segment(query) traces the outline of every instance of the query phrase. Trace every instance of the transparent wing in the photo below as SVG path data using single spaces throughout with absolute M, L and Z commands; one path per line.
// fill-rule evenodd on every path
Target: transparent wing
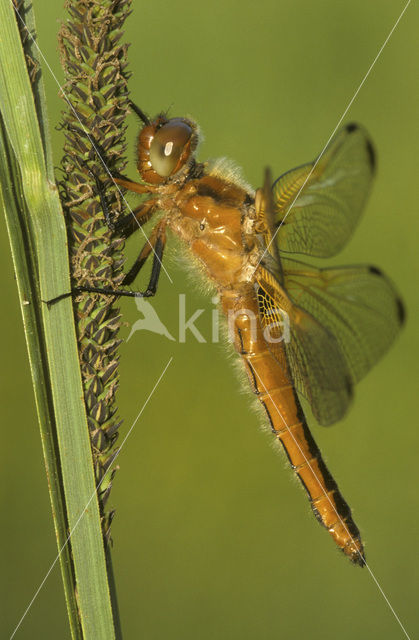
M 339 420 L 347 412 L 352 396 L 352 381 L 347 365 L 336 338 L 309 313 L 299 306 L 293 303 L 280 286 L 270 275 L 258 278 L 258 291 L 259 315 L 268 347 L 298 392 L 302 394 L 310 403 L 313 413 L 320 424 L 329 425 Z
M 291 300 L 318 320 L 336 339 L 348 365 L 352 382 L 356 382 L 362 378 L 388 349 L 398 333 L 404 321 L 404 306 L 393 285 L 385 275 L 377 268 L 367 265 L 326 269 L 317 269 L 311 266 L 289 258 L 283 258 L 284 283 Z
M 343 417 L 351 401 L 353 384 L 364 376 L 389 347 L 401 327 L 404 316 L 403 305 L 391 282 L 377 269 L 367 266 L 327 269 L 317 269 L 292 259 L 283 259 L 284 289 L 271 274 L 262 271 L 258 283 L 258 293 L 260 317 L 263 328 L 269 327 L 267 345 L 285 371 L 287 366 L 289 376 L 298 392 L 305 396 L 310 403 L 313 413 L 320 424 L 329 425 Z
M 271 272 L 276 274 L 282 284 L 283 278 L 280 256 L 277 244 L 275 241 L 275 222 L 274 211 L 275 207 L 273 199 L 271 172 L 269 168 L 265 168 L 264 186 L 256 191 L 255 206 L 257 221 L 255 229 L 256 234 L 260 234 L 263 239 L 262 245 L 263 255 L 260 261 L 267 265 Z
M 282 175 L 273 185 L 274 221 L 277 231 L 275 239 L 280 251 L 299 253 L 319 257 L 330 257 L 338 253 L 348 241 L 360 217 L 370 190 L 375 164 L 374 151 L 371 143 L 364 129 L 354 124 L 347 124 L 333 139 L 319 160 L 294 169 Z

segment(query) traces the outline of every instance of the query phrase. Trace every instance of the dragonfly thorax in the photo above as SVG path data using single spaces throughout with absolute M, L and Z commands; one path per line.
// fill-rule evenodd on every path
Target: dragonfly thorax
M 189 182 L 184 188 L 181 196 L 175 199 L 177 213 L 171 216 L 170 226 L 174 232 L 184 240 L 204 268 L 211 280 L 215 281 L 218 286 L 229 286 L 242 280 L 241 274 L 247 259 L 243 231 L 243 220 L 247 206 L 247 193 L 239 187 L 226 183 L 221 179 L 208 175 L 201 179 Z

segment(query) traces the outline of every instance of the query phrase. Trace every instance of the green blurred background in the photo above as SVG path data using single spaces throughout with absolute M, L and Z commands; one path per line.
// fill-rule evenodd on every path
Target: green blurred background
M 124 637 L 152 640 L 175 639 L 372 638 L 403 638 L 403 634 L 370 573 L 351 566 L 312 516 L 308 502 L 282 457 L 275 452 L 240 387 L 226 346 L 199 343 L 190 334 L 185 345 L 172 342 L 161 336 L 139 331 L 121 349 L 120 415 L 125 419 L 121 434 L 125 435 L 171 356 L 172 363 L 122 451 L 110 503 L 118 510 L 113 524 L 114 562 Z M 324 145 L 404 6 L 402 2 L 280 0 L 201 2 L 136 2 L 125 33 L 130 45 L 131 90 L 133 99 L 150 114 L 170 107 L 171 115 L 190 115 L 200 123 L 205 136 L 199 155 L 202 159 L 224 155 L 236 161 L 255 188 L 261 184 L 264 166 L 271 165 L 274 175 L 315 157 Z M 338 263 L 372 262 L 387 270 L 399 288 L 408 307 L 408 324 L 393 349 L 358 388 L 354 405 L 344 422 L 328 430 L 313 425 L 314 434 L 362 530 L 370 568 L 412 638 L 418 630 L 418 544 L 419 510 L 417 460 L 418 262 L 418 57 L 417 53 L 418 5 L 411 4 L 345 119 L 362 122 L 370 132 L 378 153 L 378 175 L 366 215 Z M 16 289 L 4 224 L 1 233 L 2 312 L 0 318 L 3 339 L 1 399 L 3 430 L 1 539 L 3 638 L 9 636 L 55 557 L 56 547 Z M 212 303 L 180 265 L 179 254 L 169 252 L 165 263 L 174 285 L 163 275 L 155 308 L 172 333 L 177 333 L 178 293 L 186 293 L 187 311 L 206 309 L 196 326 L 209 337 Z M 70 638 L 58 564 L 34 603 L 16 638 Z M 58 1 L 35 2 L 40 47 L 61 82 L 56 35 L 63 12 Z M 62 106 L 54 79 L 45 71 L 51 125 L 57 124 Z M 139 315 L 132 300 L 121 303 L 126 321 L 125 338 Z M 131 115 L 129 155 L 133 159 L 137 122 Z M 53 130 L 55 164 L 60 162 L 61 135 Z M 130 241 L 129 255 L 138 248 L 140 237 Z

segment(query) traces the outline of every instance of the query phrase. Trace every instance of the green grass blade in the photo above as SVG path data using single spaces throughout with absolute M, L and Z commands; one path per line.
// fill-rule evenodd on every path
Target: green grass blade
M 0 44 L 0 105 L 4 126 L 4 141 L 1 152 L 5 165 L 0 172 L 2 203 L 8 223 L 23 315 L 42 436 L 59 548 L 71 531 L 71 551 L 75 580 L 69 563 L 62 562 L 72 636 L 90 639 L 110 639 L 115 636 L 98 505 L 96 497 L 90 445 L 84 408 L 71 299 L 66 299 L 50 307 L 43 302 L 70 290 L 65 227 L 56 186 L 48 179 L 44 149 L 49 143 L 45 136 L 42 140 L 33 97 L 13 8 L 10 0 L 0 0 L 0 23 L 3 29 Z M 54 442 L 56 434 L 59 460 Z M 65 521 L 69 531 L 63 531 Z M 64 495 L 65 511 L 61 502 Z M 46 121 L 45 111 L 41 117 Z
M 54 412 L 47 385 L 42 382 L 48 379 L 48 368 L 42 335 L 42 325 L 40 315 L 34 303 L 36 299 L 36 285 L 32 274 L 36 272 L 21 212 L 25 209 L 25 203 L 21 195 L 22 191 L 21 184 L 17 190 L 16 185 L 20 182 L 18 168 L 11 148 L 8 142 L 3 124 L 1 121 L 0 142 L 0 209 L 4 211 L 18 287 L 31 371 L 34 382 L 35 396 L 47 475 L 49 482 L 50 498 L 58 547 L 62 549 L 67 537 L 67 524 L 65 506 L 61 489 L 61 480 L 59 466 L 59 459 L 54 436 Z M 74 586 L 74 580 L 70 546 L 66 545 L 60 557 L 60 562 L 71 629 L 73 638 L 81 637 Z

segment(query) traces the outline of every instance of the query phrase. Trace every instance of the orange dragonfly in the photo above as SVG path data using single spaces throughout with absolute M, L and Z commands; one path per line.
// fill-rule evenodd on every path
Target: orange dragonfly
M 299 393 L 307 399 L 319 424 L 329 425 L 341 419 L 351 403 L 354 383 L 361 379 L 389 347 L 403 323 L 404 311 L 402 302 L 393 285 L 379 269 L 368 265 L 328 268 L 318 268 L 295 259 L 289 254 L 302 254 L 318 258 L 328 258 L 338 253 L 346 244 L 356 226 L 370 190 L 375 164 L 373 147 L 364 129 L 352 123 L 341 129 L 317 161 L 302 165 L 284 174 L 271 185 L 268 171 L 264 187 L 254 192 L 224 160 L 201 164 L 194 156 L 199 137 L 197 124 L 186 118 L 168 118 L 162 113 L 151 121 L 137 106 L 132 106 L 144 124 L 138 138 L 138 170 L 143 182 L 134 182 L 122 175 L 114 176 L 118 185 L 136 193 L 149 195 L 144 202 L 118 224 L 126 237 L 159 211 L 163 213 L 122 284 L 131 285 L 150 253 L 154 253 L 150 282 L 144 293 L 81 286 L 79 290 L 131 296 L 155 295 L 168 228 L 183 240 L 217 291 L 223 311 L 229 318 L 234 337 L 234 346 L 241 357 L 252 389 L 266 413 L 267 421 L 286 453 L 292 468 L 307 492 L 314 514 L 348 558 L 362 567 L 365 563 L 363 543 L 349 507 L 327 467 L 310 431 L 299 400 Z M 99 183 L 96 179 L 103 207 L 107 207 Z

